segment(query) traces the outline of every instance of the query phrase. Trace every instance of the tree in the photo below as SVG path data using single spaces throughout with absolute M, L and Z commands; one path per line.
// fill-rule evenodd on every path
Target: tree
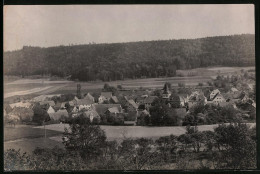
M 159 99 L 154 99 L 156 100 L 152 103 L 152 107 L 150 108 L 151 120 L 152 125 L 156 125 L 160 126 L 165 125 L 177 125 L 178 123 L 178 119 L 177 114 L 175 110 L 171 108 L 169 108 L 169 106 L 165 104 L 165 101 L 161 98 L 157 98 Z
M 180 108 L 181 100 L 180 102 L 180 97 L 176 94 L 172 94 L 169 99 L 170 105 L 171 103 L 172 108 Z
M 49 121 L 50 119 L 49 115 L 46 110 L 42 109 L 39 105 L 35 105 L 33 108 L 33 111 L 34 113 L 32 121 L 37 123 L 39 124 L 43 124 L 45 122 Z
M 157 149 L 159 150 L 163 157 L 163 160 L 166 162 L 172 162 L 172 160 L 173 160 L 175 156 L 176 158 L 177 148 L 177 136 L 171 135 L 169 136 L 161 137 L 155 141 L 156 145 L 157 145 Z
M 226 124 L 219 125 L 216 129 L 215 127 L 214 131 L 216 134 L 216 142 L 219 146 L 219 150 L 221 146 L 224 150 L 221 156 L 220 155 L 221 160 L 220 160 L 222 164 L 224 164 L 223 168 L 236 169 L 247 168 L 247 169 L 256 167 L 256 143 L 254 139 L 252 139 L 252 135 L 249 126 L 245 124 L 239 123 L 233 123 L 235 124 L 224 125 Z
M 84 117 L 85 116 L 81 115 L 78 118 L 71 123 L 69 129 L 65 128 L 65 131 L 63 135 L 63 143 L 68 150 L 80 151 L 83 158 L 86 159 L 91 159 L 96 158 L 100 155 L 102 154 L 102 148 L 103 148 L 106 141 L 106 136 L 104 130 L 103 130 L 97 125 L 93 125 L 91 124 L 89 119 Z

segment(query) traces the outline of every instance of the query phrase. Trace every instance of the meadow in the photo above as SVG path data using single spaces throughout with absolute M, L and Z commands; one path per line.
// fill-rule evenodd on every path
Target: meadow
M 240 73 L 242 69 L 245 70 L 254 70 L 256 67 L 208 67 L 206 68 L 199 68 L 188 70 L 177 70 L 177 77 L 168 77 L 154 78 L 134 79 L 130 79 L 122 80 L 107 82 L 98 81 L 90 82 L 76 82 L 64 80 L 49 80 L 45 78 L 43 79 L 30 79 L 26 78 L 22 79 L 10 80 L 4 83 L 4 93 L 9 95 L 8 97 L 16 95 L 25 95 L 34 93 L 39 95 L 46 94 L 57 94 L 76 93 L 76 85 L 81 83 L 81 89 L 83 93 L 92 92 L 100 92 L 104 85 L 106 83 L 112 86 L 120 85 L 124 87 L 129 89 L 146 88 L 162 88 L 165 82 L 171 83 L 173 87 L 178 86 L 178 83 L 183 83 L 187 86 L 197 86 L 199 82 L 205 85 L 219 74 L 222 75 L 229 75 L 236 74 Z

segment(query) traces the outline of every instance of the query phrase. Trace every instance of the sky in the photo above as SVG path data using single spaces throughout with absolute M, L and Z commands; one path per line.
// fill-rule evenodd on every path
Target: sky
M 224 5 L 61 5 L 50 5 L 4 6 L 4 51 L 8 51 L 20 49 L 24 46 L 36 46 L 45 47 L 75 44 L 87 44 L 91 42 L 100 43 L 111 43 L 124 42 L 141 41 L 196 38 L 240 34 L 255 34 L 254 19 L 254 5 L 250 4 L 238 4 L 229 5 Z

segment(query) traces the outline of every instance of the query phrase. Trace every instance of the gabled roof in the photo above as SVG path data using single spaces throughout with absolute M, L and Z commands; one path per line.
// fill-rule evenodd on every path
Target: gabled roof
M 148 97 L 144 99 L 144 103 L 151 104 L 154 100 L 158 98 L 157 96 L 148 96 Z
M 214 98 L 221 97 L 224 99 L 226 99 L 219 93 L 218 93 L 211 99 L 214 100 L 216 99 Z
M 88 117 L 90 117 L 90 115 L 93 115 L 93 117 L 99 117 L 99 114 L 94 110 L 87 110 L 89 111 L 85 111 L 84 114 L 85 115 Z
M 108 109 L 113 107 L 117 107 L 120 112 L 123 111 L 120 109 L 122 109 L 120 104 L 93 104 L 93 110 L 97 110 L 95 111 L 100 115 L 104 114 Z
M 85 95 L 84 99 L 88 99 L 94 101 L 95 101 L 94 97 L 89 93 L 86 94 L 88 95 Z
M 119 107 L 111 107 L 113 108 L 109 108 L 108 111 L 111 113 L 120 113 L 119 109 L 117 108 Z
M 138 109 L 138 105 L 133 101 L 135 100 L 130 99 L 132 100 L 128 100 L 128 101 L 134 108 Z
M 213 90 L 210 94 L 216 94 L 221 92 L 217 89 Z
M 111 98 L 114 103 L 118 103 L 119 102 L 116 96 L 112 96 Z
M 112 92 L 101 92 L 101 96 L 104 96 L 106 98 L 111 98 L 112 96 Z

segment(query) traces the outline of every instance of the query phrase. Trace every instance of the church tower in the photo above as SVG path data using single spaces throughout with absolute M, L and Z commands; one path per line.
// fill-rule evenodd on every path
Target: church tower
M 162 98 L 167 99 L 171 96 L 171 92 L 169 90 L 168 85 L 165 85 L 163 95 L 162 93 Z

